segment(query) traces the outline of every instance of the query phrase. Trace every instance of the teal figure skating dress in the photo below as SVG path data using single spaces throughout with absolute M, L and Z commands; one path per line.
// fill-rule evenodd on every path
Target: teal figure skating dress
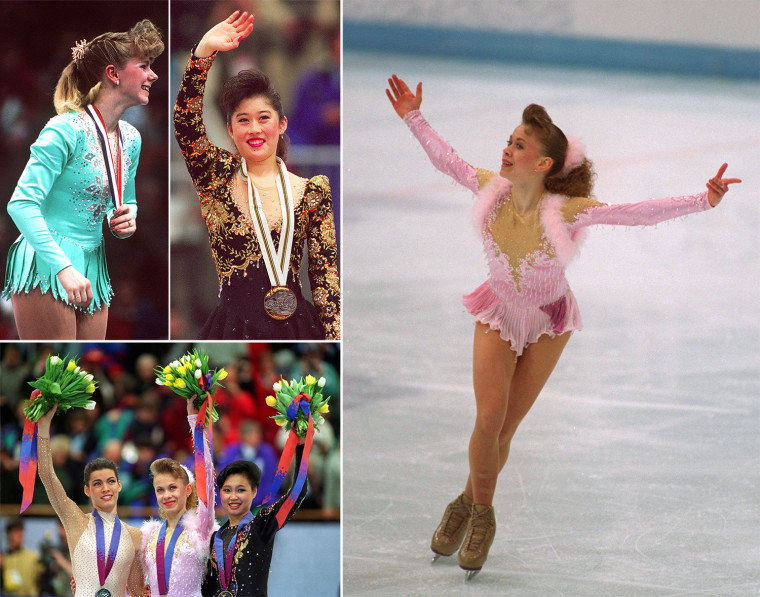
M 44 294 L 51 291 L 55 298 L 68 303 L 66 292 L 55 275 L 70 264 L 91 282 L 93 300 L 86 310 L 91 313 L 109 305 L 113 293 L 107 269 L 102 228 L 103 220 L 111 218 L 115 209 L 108 181 L 102 149 L 92 119 L 83 111 L 74 111 L 52 117 L 31 147 L 31 155 L 6 209 L 21 233 L 8 252 L 3 297 L 37 288 Z M 136 215 L 135 178 L 141 144 L 139 132 L 130 124 L 120 120 L 119 126 L 123 156 L 122 182 L 124 204 L 130 205 L 132 213 Z

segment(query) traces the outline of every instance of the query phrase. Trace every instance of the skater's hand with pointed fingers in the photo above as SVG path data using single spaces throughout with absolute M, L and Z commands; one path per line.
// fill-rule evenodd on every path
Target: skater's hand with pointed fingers
M 413 94 L 405 82 L 394 74 L 388 81 L 390 89 L 386 89 L 386 94 L 398 115 L 403 119 L 408 112 L 419 109 L 422 101 L 422 82 L 417 83 L 416 94 Z
M 727 191 L 728 191 L 728 185 L 732 184 L 741 183 L 741 179 L 735 178 L 722 178 L 727 168 L 727 163 L 724 163 L 720 168 L 716 176 L 708 181 L 706 185 L 708 192 L 708 200 L 711 206 L 714 207 L 718 205 Z

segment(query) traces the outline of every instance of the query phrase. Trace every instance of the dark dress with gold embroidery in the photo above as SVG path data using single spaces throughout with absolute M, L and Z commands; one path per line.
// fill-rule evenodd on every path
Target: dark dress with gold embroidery
M 211 314 L 198 337 L 206 339 L 340 339 L 340 290 L 337 266 L 337 246 L 329 182 L 325 176 L 319 175 L 305 181 L 294 176 L 295 227 L 287 284 L 296 295 L 298 306 L 294 314 L 286 320 L 274 320 L 264 312 L 264 296 L 271 286 L 249 215 L 235 199 L 233 190 L 241 159 L 231 152 L 215 146 L 208 140 L 202 118 L 203 96 L 207 74 L 215 56 L 201 59 L 191 55 L 181 84 L 174 111 L 175 134 L 200 201 L 202 214 L 208 228 L 210 243 L 220 283 L 220 303 Z M 308 251 L 308 272 L 314 305 L 302 297 L 300 282 L 300 267 L 305 243 Z M 276 247 L 279 243 L 282 222 L 281 218 L 270 231 Z
M 237 532 L 230 578 L 230 586 L 226 589 L 236 597 L 266 597 L 269 573 L 270 569 L 275 537 L 280 527 L 276 518 L 280 508 L 290 494 L 289 491 L 274 504 L 266 508 L 262 508 L 254 517 Z M 236 527 L 229 527 L 229 519 L 221 528 L 212 535 L 210 542 L 210 557 L 206 565 L 206 572 L 202 586 L 202 597 L 217 597 L 223 590 L 219 577 L 218 559 L 222 554 L 216 554 L 215 539 L 218 532 L 222 538 L 224 554 L 226 553 L 230 542 L 235 534 Z M 308 481 L 305 481 L 300 494 L 284 522 L 283 526 L 293 517 L 306 495 Z M 295 471 L 299 470 L 304 445 L 298 445 L 295 454 Z

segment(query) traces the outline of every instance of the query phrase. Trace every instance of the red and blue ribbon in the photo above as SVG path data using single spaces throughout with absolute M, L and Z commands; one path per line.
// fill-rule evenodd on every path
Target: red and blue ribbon
M 20 513 L 23 513 L 27 507 L 31 504 L 33 497 L 38 464 L 37 442 L 38 440 L 38 423 L 25 418 L 25 422 L 23 431 L 20 457 L 19 480 L 23 488 L 23 492 Z M 36 389 L 31 393 L 29 404 L 30 404 L 41 395 L 40 390 Z
M 211 403 L 211 395 L 207 393 L 207 396 L 200 409 L 193 432 L 194 436 L 194 445 L 196 488 L 199 497 L 205 506 L 209 508 L 206 481 L 206 470 L 204 452 L 204 444 L 203 437 L 206 426 L 207 412 L 208 414 L 208 440 L 210 453 L 213 454 Z M 201 386 L 203 387 L 203 377 L 200 378 Z
M 301 491 L 307 476 L 309 454 L 313 443 L 314 427 L 310 409 L 310 396 L 304 392 L 294 397 L 288 407 L 286 413 L 288 418 L 291 422 L 291 429 L 268 494 L 261 506 L 263 508 L 274 503 L 277 499 L 279 490 L 287 474 L 290 463 L 294 455 L 299 439 L 296 429 L 296 420 L 299 410 L 308 418 L 308 423 L 303 452 L 297 478 L 289 495 L 277 513 L 278 528 L 282 527 L 286 520 Z

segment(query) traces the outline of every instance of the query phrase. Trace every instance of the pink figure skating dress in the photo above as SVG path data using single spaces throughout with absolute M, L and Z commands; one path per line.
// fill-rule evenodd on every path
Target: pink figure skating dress
M 527 345 L 536 342 L 544 333 L 551 336 L 582 329 L 581 313 L 565 276 L 566 265 L 576 256 L 584 227 L 601 224 L 636 226 L 651 225 L 680 216 L 709 209 L 706 191 L 696 195 L 653 200 L 630 204 L 608 205 L 592 199 L 545 194 L 535 212 L 524 216 L 516 211 L 511 200 L 512 183 L 495 173 L 475 168 L 460 158 L 454 149 L 433 130 L 417 109 L 405 115 L 404 121 L 421 144 L 434 166 L 477 195 L 477 200 L 473 210 L 473 222 L 482 237 L 489 271 L 489 279 L 471 293 L 464 296 L 463 303 L 476 320 L 499 332 L 501 338 L 509 343 L 516 356 L 520 356 Z
M 170 576 L 168 580 L 167 597 L 201 597 L 201 585 L 204 575 L 206 562 L 209 556 L 209 540 L 216 526 L 214 513 L 215 493 L 214 470 L 206 434 L 204 433 L 204 455 L 206 471 L 207 507 L 200 499 L 196 510 L 187 510 L 182 519 L 184 529 L 175 544 Z M 156 560 L 156 546 L 162 521 L 150 520 L 145 522 L 141 528 L 144 564 L 151 590 L 151 595 L 160 596 L 158 582 Z M 191 432 L 195 426 L 197 415 L 188 416 Z M 165 541 L 169 543 L 168 533 Z

